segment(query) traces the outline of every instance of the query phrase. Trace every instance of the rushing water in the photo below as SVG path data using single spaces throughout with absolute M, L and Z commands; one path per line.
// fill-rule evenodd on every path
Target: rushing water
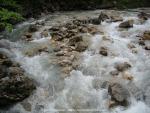
M 137 10 L 134 12 L 118 12 L 125 20 L 132 19 L 136 20 L 134 27 L 125 31 L 119 30 L 118 26 L 120 22 L 111 23 L 103 22 L 98 27 L 104 31 L 104 35 L 96 35 L 90 38 L 90 43 L 89 47 L 86 51 L 82 53 L 82 61 L 79 70 L 73 70 L 67 78 L 62 78 L 62 74 L 59 68 L 51 62 L 54 56 L 51 46 L 49 43 L 50 36 L 41 38 L 39 38 L 40 32 L 41 31 L 46 28 L 49 28 L 53 25 L 68 21 L 75 17 L 97 16 L 100 12 L 98 9 L 97 11 L 81 12 L 59 13 L 45 17 L 40 20 L 45 22 L 45 26 L 39 31 L 34 34 L 34 40 L 29 43 L 24 43 L 20 41 L 10 42 L 4 41 L 4 43 L 8 42 L 11 46 L 11 50 L 14 54 L 13 58 L 21 64 L 21 65 L 30 76 L 29 77 L 36 81 L 37 87 L 36 91 L 29 98 L 24 100 L 31 104 L 31 111 L 28 111 L 23 108 L 22 103 L 17 104 L 9 110 L 4 111 L 0 111 L 2 113 L 71 113 L 135 113 L 150 113 L 150 75 L 150 55 L 149 51 L 144 50 L 138 43 L 138 37 L 135 36 L 142 34 L 145 30 L 150 30 L 150 19 L 143 24 L 139 24 L 137 16 Z M 129 62 L 132 66 L 129 71 L 134 78 L 133 83 L 137 89 L 133 89 L 128 86 L 133 92 L 131 98 L 130 97 L 131 104 L 126 108 L 119 106 L 108 110 L 108 99 L 109 97 L 107 89 L 98 86 L 105 81 L 111 80 L 112 78 L 109 73 L 114 69 L 114 64 L 119 62 L 123 62 L 125 61 Z M 48 45 L 50 53 L 44 53 L 31 57 L 25 56 L 24 52 L 35 48 L 42 45 Z M 24 31 L 24 29 L 27 24 L 34 23 L 34 21 L 32 22 L 23 24 L 18 26 L 15 31 L 11 34 L 13 41 L 18 39 L 20 35 L 20 31 Z M 108 56 L 104 57 L 98 54 L 100 46 L 107 46 L 110 51 Z M 129 49 L 127 45 L 132 42 L 136 46 L 137 54 L 135 54 Z M 106 36 L 110 39 L 106 41 L 102 40 L 102 36 Z M 124 85 L 128 85 L 128 81 L 122 80 L 121 81 Z M 144 93 L 145 97 L 145 101 L 142 97 Z M 149 44 L 149 42 L 145 42 Z

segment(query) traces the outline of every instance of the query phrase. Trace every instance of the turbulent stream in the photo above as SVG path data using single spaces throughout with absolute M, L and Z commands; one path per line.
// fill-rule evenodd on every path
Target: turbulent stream
M 150 30 L 150 19 L 143 24 L 139 24 L 137 15 L 139 10 L 135 10 L 127 11 L 110 11 L 110 13 L 116 13 L 120 14 L 123 18 L 125 20 L 131 19 L 135 20 L 133 28 L 125 30 L 119 30 L 118 25 L 122 22 L 112 22 L 112 23 L 104 21 L 96 27 L 103 30 L 105 34 L 99 34 L 92 36 L 89 40 L 90 42 L 87 50 L 81 53 L 80 68 L 71 71 L 69 75 L 65 78 L 61 76 L 67 76 L 60 72 L 60 67 L 52 63 L 51 59 L 54 59 L 55 55 L 49 43 L 50 38 L 51 38 L 50 34 L 46 37 L 40 37 L 40 32 L 44 30 L 49 28 L 54 25 L 59 25 L 60 23 L 64 23 L 76 17 L 93 17 L 98 15 L 102 10 L 91 11 L 71 12 L 65 12 L 52 14 L 44 17 L 38 20 L 30 20 L 21 24 L 17 26 L 13 33 L 7 35 L 9 40 L 3 39 L 0 41 L 9 46 L 5 48 L 9 48 L 12 53 L 12 58 L 21 64 L 21 67 L 29 74 L 29 78 L 31 78 L 35 81 L 37 89 L 33 93 L 30 97 L 25 100 L 26 105 L 26 110 L 23 106 L 22 103 L 18 103 L 14 106 L 8 110 L 0 111 L 0 113 L 71 113 L 137 113 L 150 113 L 150 52 L 138 44 L 139 37 L 136 36 L 143 34 L 142 33 L 147 30 Z M 109 74 L 114 70 L 114 65 L 119 62 L 129 62 L 132 67 L 128 71 L 133 77 L 132 81 L 125 80 L 121 78 L 121 74 L 118 75 L 117 80 L 125 86 L 132 91 L 130 99 L 130 104 L 128 107 L 118 106 L 108 109 L 108 101 L 110 97 L 108 93 L 107 86 L 105 87 L 104 81 L 110 81 L 116 78 Z M 46 24 L 41 27 L 39 31 L 35 32 L 33 36 L 35 40 L 28 42 L 17 41 L 21 35 L 26 29 L 27 26 L 36 22 L 37 21 L 42 21 Z M 44 45 L 48 45 L 48 52 L 35 55 L 30 57 L 25 55 L 25 51 L 29 50 L 33 51 L 37 47 L 41 46 Z M 110 49 L 107 57 L 103 56 L 99 54 L 99 48 L 102 46 L 106 46 Z M 128 48 L 128 43 L 133 43 L 135 46 L 135 51 Z M 144 9 L 149 13 L 150 13 L 150 9 Z M 102 40 L 105 35 L 108 39 Z M 147 40 L 145 43 L 150 44 Z M 29 108 L 31 110 L 27 110 Z

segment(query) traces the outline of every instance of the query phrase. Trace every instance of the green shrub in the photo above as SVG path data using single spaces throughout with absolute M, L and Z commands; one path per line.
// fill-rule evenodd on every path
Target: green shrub
M 11 11 L 6 10 L 8 9 L 3 9 L 3 7 L 0 11 L 0 23 L 2 27 L 2 29 L 4 25 L 6 29 L 10 31 L 11 31 L 12 27 L 12 25 L 14 25 L 23 20 L 23 16 L 22 18 L 21 14 Z

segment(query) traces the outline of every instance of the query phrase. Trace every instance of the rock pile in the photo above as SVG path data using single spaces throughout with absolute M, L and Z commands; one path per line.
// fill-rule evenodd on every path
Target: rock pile
M 5 107 L 13 104 L 19 101 L 21 101 L 30 95 L 35 88 L 35 84 L 34 86 L 33 81 L 26 76 L 24 71 L 20 66 L 19 64 L 14 61 L 13 61 L 8 57 L 7 56 L 4 52 L 0 52 L 0 105 L 1 107 Z

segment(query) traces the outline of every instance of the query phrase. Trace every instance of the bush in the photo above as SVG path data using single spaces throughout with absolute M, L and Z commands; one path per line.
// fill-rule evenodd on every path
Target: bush
M 11 11 L 9 11 L 6 9 L 2 8 L 0 11 L 0 21 L 1 29 L 4 28 L 5 28 L 10 31 L 13 27 L 11 26 L 14 25 L 23 20 L 23 16 L 22 18 L 21 14 Z

